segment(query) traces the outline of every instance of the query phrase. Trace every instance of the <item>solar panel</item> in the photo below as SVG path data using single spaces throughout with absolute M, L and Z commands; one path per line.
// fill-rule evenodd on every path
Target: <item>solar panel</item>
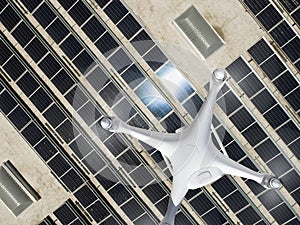
M 219 225 L 223 224 L 227 222 L 227 218 L 226 218 L 215 208 L 214 208 L 207 213 L 202 216 L 202 219 L 208 224 L 212 224 Z
M 59 44 L 69 33 L 70 32 L 66 27 L 60 20 L 61 19 L 56 18 L 51 24 L 52 25 L 48 26 L 46 30 L 47 32 L 52 38 L 55 42 L 57 44 Z
M 65 96 L 65 97 L 75 110 L 77 110 L 81 107 L 88 101 L 88 97 L 86 95 L 79 86 L 74 86 Z
M 300 177 L 296 171 L 295 170 L 291 170 L 291 171 L 284 175 L 281 179 L 281 181 L 285 184 L 285 188 L 290 192 L 294 192 L 293 191 L 299 188 Z
M 126 121 L 134 115 L 136 114 L 136 110 L 133 108 L 132 104 L 130 104 L 126 98 L 123 98 L 121 101 L 114 106 L 113 111 L 122 121 Z
M 12 34 L 14 37 L 22 47 L 29 43 L 29 42 L 34 36 L 33 32 L 29 29 L 27 25 L 22 21 L 14 30 L 12 33 Z
M 117 72 L 121 74 L 125 69 L 133 63 L 133 62 L 128 56 L 123 49 L 124 48 L 120 48 L 111 56 L 110 56 L 108 60 L 112 65 Z
M 260 66 L 261 68 L 265 73 L 271 80 L 275 78 L 285 70 L 286 70 L 286 68 L 277 55 L 274 55 L 271 57 L 262 64 Z
M 144 224 L 154 225 L 157 223 L 153 221 L 148 214 L 145 214 L 143 215 L 134 222 L 135 224 L 136 225 L 146 225 Z M 178 215 L 176 218 L 176 221 L 178 221 Z M 187 223 L 183 223 L 183 224 L 187 224 L 188 225 Z
M 240 81 L 239 85 L 242 89 L 245 94 L 250 98 L 257 93 L 262 89 L 264 88 L 264 86 L 260 80 L 257 77 L 254 73 L 250 73 L 246 78 L 241 81 Z
M 104 207 L 102 203 L 98 200 L 86 209 L 93 219 L 98 223 L 102 221 L 104 219 L 110 215 L 110 212 Z
M 299 26 L 300 24 L 300 8 L 296 10 L 292 15 L 292 17 Z
M 280 151 L 278 149 L 270 139 L 268 139 L 266 140 L 254 149 L 257 153 L 262 159 L 262 160 L 266 162 L 268 161 L 280 153 Z
M 178 129 L 183 126 L 183 122 L 181 120 L 175 112 L 172 112 L 170 115 L 161 122 L 161 125 L 165 128 L 167 132 L 172 133 L 173 133 Z
M 103 88 L 99 93 L 99 94 L 103 99 L 109 106 L 112 106 L 118 102 L 123 96 L 119 89 L 117 88 L 113 82 L 111 82 Z
M 45 55 L 48 51 L 40 41 L 35 37 L 26 47 L 25 50 L 36 63 Z
M 256 16 L 257 18 L 262 24 L 265 28 L 265 29 L 269 30 L 272 28 L 282 20 L 283 18 L 273 5 L 272 4 L 268 6 Z
M 93 16 L 83 25 L 82 29 L 85 33 L 93 42 L 97 40 L 106 30 L 106 28 L 99 22 L 95 16 Z
M 83 48 L 82 46 L 76 38 L 71 33 L 60 45 L 60 47 L 69 58 L 72 59 L 80 52 L 84 49 Z
M 126 213 L 130 220 L 134 220 L 141 215 L 144 211 L 144 210 L 135 199 L 131 199 L 131 200 L 127 202 L 121 207 L 124 212 Z
M 92 174 L 95 174 L 100 170 L 106 165 L 106 163 L 99 155 L 99 154 L 94 151 L 91 152 L 91 153 L 86 156 L 85 157 L 82 161 L 86 167 L 90 170 Z
M 101 114 L 98 109 L 96 109 L 94 105 L 90 102 L 92 101 L 88 101 L 83 107 L 78 110 L 78 113 L 81 117 L 87 124 L 88 125 L 90 125 L 96 121 L 101 117 Z
M 240 101 L 238 99 L 232 91 L 229 92 L 227 92 L 224 96 L 223 94 L 222 98 L 217 101 L 217 103 L 223 110 L 226 114 L 227 115 L 229 115 L 239 108 L 241 105 Z
M 277 104 L 274 98 L 269 92 L 267 89 L 265 89 L 262 91 L 254 97 L 253 96 L 252 101 L 253 103 L 260 112 L 263 113 L 265 112 L 276 104 Z
M 121 154 L 117 159 L 118 161 L 126 171 L 127 172 L 129 173 L 130 172 L 140 165 L 141 165 L 141 162 L 133 152 L 131 149 L 128 149 L 128 150 Z
M 62 224 L 68 224 L 74 220 L 76 219 L 76 217 L 75 213 L 71 210 L 67 204 L 65 204 L 63 205 L 55 211 L 53 212 L 54 214 L 59 220 Z
M 60 154 L 57 154 L 47 163 L 54 173 L 59 177 L 60 177 L 68 171 L 71 167 L 70 165 L 64 157 Z
M 288 71 L 285 72 L 285 73 L 280 76 L 275 80 L 273 82 L 276 87 L 281 93 L 284 96 L 289 93 L 298 86 L 298 83 L 292 74 Z
M 107 32 L 105 32 L 95 43 L 95 45 L 103 55 L 107 57 L 108 56 L 116 49 L 119 45 L 111 35 Z
M 40 129 L 33 123 L 35 122 L 31 122 L 24 128 L 22 132 L 21 132 L 27 141 L 33 146 L 39 142 L 44 136 L 44 135 Z
M 72 192 L 73 192 L 82 185 L 84 181 L 83 180 L 77 172 L 72 168 L 69 171 L 60 178 L 64 185 Z
M 12 110 L 8 117 L 18 130 L 20 130 L 31 120 L 27 113 L 18 105 L 13 111 Z
M 267 136 L 260 126 L 256 123 L 254 123 L 249 127 L 242 133 L 249 143 L 250 145 L 254 146 L 256 145 L 266 138 Z
M 26 70 L 25 68 L 18 58 L 14 55 L 4 64 L 3 68 L 9 75 L 14 81 L 18 79 Z
M 243 208 L 248 205 L 249 205 L 248 201 L 246 201 L 242 194 L 238 191 L 234 191 L 224 198 L 224 200 L 234 213 L 235 213 Z M 244 218 L 242 217 L 241 218 L 243 223 Z
M 55 146 L 51 143 L 47 137 L 45 137 L 34 147 L 37 153 L 46 161 L 47 161 L 55 155 L 58 151 Z
M 8 91 L 7 92 L 6 90 L 2 92 L 0 96 L 0 107 L 3 113 L 7 115 L 10 111 L 17 106 L 17 102 L 15 100 Z
M 43 2 L 33 14 L 33 15 L 38 22 L 40 23 L 43 28 L 46 28 L 56 17 L 56 16 L 51 9 L 47 4 L 48 3 Z
M 289 144 L 289 147 L 291 150 L 299 160 L 300 156 L 300 152 L 298 151 L 300 146 L 300 138 L 299 138 L 291 144 Z
M 74 59 L 73 60 L 74 65 L 78 68 L 81 73 L 84 74 L 89 71 L 89 69 L 90 67 L 95 65 L 96 64 L 92 57 L 88 54 L 86 50 L 84 50 Z
M 127 146 L 124 142 L 120 137 L 118 134 L 114 134 L 104 142 L 105 146 L 109 149 L 111 153 L 115 156 L 119 155 L 122 152 L 127 148 Z
M 66 119 L 66 114 L 65 116 L 61 109 L 56 105 L 58 104 L 52 104 L 43 114 L 44 116 L 53 128 L 56 128 L 60 123 Z
M 147 53 L 143 56 L 144 59 L 151 68 L 154 72 L 155 71 L 161 67 L 168 59 L 167 58 L 159 48 L 158 46 L 155 46 Z
M 245 129 L 255 121 L 248 111 L 243 107 L 231 116 L 230 118 L 236 126 L 239 131 L 243 131 Z
M 73 125 L 70 121 L 71 120 L 67 119 L 60 125 L 56 129 L 56 130 L 64 141 L 67 143 L 70 143 L 79 133 L 79 131 Z
M 132 196 L 126 189 L 123 184 L 119 183 L 113 187 L 113 188 L 108 191 L 108 193 L 115 201 L 118 205 L 121 205 L 132 197 Z
M 280 176 L 292 168 L 290 164 L 282 154 L 280 154 L 274 158 L 269 162 L 267 164 L 268 166 L 272 171 L 275 175 L 279 177 Z
M 118 22 L 117 26 L 119 29 L 127 39 L 129 39 L 135 35 L 142 27 L 141 26 L 131 14 L 127 14 L 120 22 Z
M 295 36 L 296 36 L 296 34 L 291 28 L 286 21 L 284 21 L 281 23 L 271 31 L 270 32 L 270 33 L 272 37 L 279 45 L 279 46 L 283 46 L 285 44 L 291 39 Z
M 142 29 L 130 42 L 140 55 L 144 55 L 149 49 L 155 45 L 155 43 L 150 37 L 144 29 Z
M 88 185 L 84 185 L 74 193 L 75 196 L 82 205 L 85 208 L 92 204 L 94 202 L 98 199 L 96 195 L 95 195 Z
M 49 79 L 50 79 L 62 68 L 61 66 L 53 56 L 53 55 L 49 53 L 43 59 L 38 65 L 40 68 Z
M 277 207 L 271 211 L 270 212 L 271 214 L 279 224 L 283 224 L 284 222 L 288 221 L 294 217 L 293 213 L 291 211 L 286 204 L 281 204 L 281 205 Z
M 0 20 L 6 28 L 9 32 L 10 31 L 18 24 L 21 19 L 20 18 L 15 12 L 9 4 L 1 13 L 0 16 Z
M 286 113 L 282 108 L 281 106 L 277 105 L 274 107 L 266 113 L 265 112 L 264 116 L 272 127 L 275 129 L 288 120 L 289 118 Z
M 144 186 L 152 181 L 154 178 L 152 174 L 150 174 L 149 170 L 143 165 L 140 166 L 136 168 L 130 173 L 130 177 L 140 186 Z
M 93 14 L 90 11 L 81 0 L 79 0 L 76 4 L 72 6 L 72 7 L 68 12 L 69 14 L 79 26 L 80 26 L 88 20 L 88 18 Z
M 88 76 L 86 78 L 88 81 L 93 87 L 97 92 L 101 90 L 110 80 L 107 76 L 105 72 L 98 66 L 95 69 L 88 73 Z
M 282 0 L 279 0 L 279 1 L 284 7 L 288 12 L 291 12 L 295 9 L 300 5 L 299 1 L 295 0 L 297 1 Z
M 235 141 L 231 143 L 225 148 L 227 153 L 228 153 L 229 157 L 234 160 L 237 161 L 244 157 L 246 155 L 245 153 L 239 145 L 235 142 Z
M 282 48 L 284 52 L 285 52 L 292 62 L 293 62 L 297 61 L 300 57 L 300 53 L 299 53 L 298 49 L 300 49 L 300 39 L 298 36 L 296 37 L 288 43 Z
M 92 147 L 91 146 L 82 135 L 79 135 L 73 142 L 69 144 L 69 145 L 72 150 L 76 155 L 79 159 L 81 159 L 86 156 L 86 155 L 92 151 Z
M 261 39 L 255 44 L 247 50 L 249 53 L 258 64 L 260 64 L 272 55 L 274 54 L 274 53 L 270 47 L 264 39 Z M 273 32 L 275 36 L 275 33 L 274 33 L 277 29 L 280 31 L 279 29 L 282 24 L 286 23 L 285 21 L 282 23 L 273 30 L 272 29 L 271 33 Z M 278 33 L 278 37 L 280 37 Z
M 33 103 L 38 109 L 41 112 L 43 112 L 53 101 L 50 97 L 48 93 L 42 88 L 41 87 L 36 91 L 35 91 L 33 95 L 31 95 L 30 99 Z
M 260 218 L 256 211 L 251 207 L 247 207 L 246 209 L 237 214 L 237 217 L 244 222 L 246 222 L 245 219 L 246 221 L 247 219 L 247 223 L 252 224 L 254 224 L 260 220 Z
M 64 69 L 61 69 L 51 80 L 52 82 L 59 91 L 63 94 L 64 94 L 73 86 L 75 82 L 73 80 L 67 73 Z
M 109 167 L 106 167 L 106 168 L 96 175 L 95 177 L 103 187 L 106 190 L 108 190 L 115 185 L 118 180 L 119 180 Z
M 0 56 L 0 65 L 2 65 L 11 57 L 12 53 L 9 48 L 5 45 L 3 41 L 0 41 L 0 49 L 1 47 Z
M 270 4 L 269 0 L 254 0 L 256 1 L 250 0 L 244 0 L 244 2 L 255 15 L 257 14 L 269 4 Z
M 300 131 L 292 121 L 290 121 L 284 125 L 277 130 L 277 132 L 284 142 L 287 144 L 291 143 L 293 140 L 297 139 L 300 135 Z
M 21 2 L 25 5 L 27 9 L 31 12 L 43 1 L 39 0 L 33 2 L 29 0 L 21 0 Z
M 128 11 L 124 6 L 119 0 L 113 0 L 105 7 L 104 11 L 107 15 L 112 21 L 112 22 L 116 24 L 117 23 L 128 13 Z M 102 4 L 101 1 L 98 1 L 98 4 L 102 5 L 106 4 L 103 2 Z M 108 2 L 107 0 L 106 2 Z

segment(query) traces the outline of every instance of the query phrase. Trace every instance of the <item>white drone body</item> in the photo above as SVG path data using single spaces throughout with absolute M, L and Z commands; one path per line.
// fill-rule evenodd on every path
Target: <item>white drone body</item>
M 220 178 L 225 174 L 242 177 L 256 181 L 266 188 L 280 188 L 280 180 L 273 175 L 256 172 L 232 160 L 218 150 L 212 142 L 211 133 L 211 126 L 214 107 L 218 93 L 224 84 L 226 79 L 226 74 L 224 70 L 218 69 L 213 72 L 210 81 L 208 95 L 193 123 L 188 127 L 184 127 L 175 133 L 165 133 L 147 130 L 128 125 L 116 117 L 104 117 L 100 123 L 103 128 L 112 132 L 124 133 L 132 136 L 159 150 L 165 159 L 173 177 L 173 183 L 171 191 L 171 196 L 166 214 L 160 225 L 174 225 L 175 214 L 179 207 L 181 202 L 189 189 L 196 189 L 212 183 Z

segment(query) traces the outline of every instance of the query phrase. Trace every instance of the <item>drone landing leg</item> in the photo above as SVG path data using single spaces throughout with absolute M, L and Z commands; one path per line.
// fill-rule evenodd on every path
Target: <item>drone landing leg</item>
M 167 211 L 164 218 L 160 224 L 158 225 L 174 225 L 175 217 L 176 213 L 180 206 L 180 205 L 179 203 L 176 207 L 174 204 L 172 200 L 172 198 L 170 198 L 168 206 Z

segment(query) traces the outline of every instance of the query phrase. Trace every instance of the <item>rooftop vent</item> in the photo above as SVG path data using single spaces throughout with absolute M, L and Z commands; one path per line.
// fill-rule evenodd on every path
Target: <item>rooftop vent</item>
M 174 20 L 176 26 L 188 41 L 201 55 L 205 59 L 222 46 L 224 43 L 217 33 L 215 31 L 200 14 L 194 6 L 189 7 L 184 13 Z

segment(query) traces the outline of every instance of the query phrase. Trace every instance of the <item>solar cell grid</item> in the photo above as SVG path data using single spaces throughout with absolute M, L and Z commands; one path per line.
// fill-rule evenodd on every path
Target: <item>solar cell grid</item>
M 47 161 L 52 157 L 58 152 L 55 146 L 51 143 L 47 137 L 46 137 L 41 140 L 34 148 L 41 157 L 46 161 Z
M 149 169 L 143 165 L 140 166 L 136 168 L 130 173 L 130 177 L 140 186 L 144 186 L 149 183 L 154 179 L 153 175 L 149 172 Z
M 104 9 L 104 11 L 107 15 L 115 24 L 123 18 L 128 12 L 128 11 L 125 7 L 121 2 L 120 0 L 112 0 Z M 105 3 L 99 3 L 102 1 L 98 1 L 98 3 L 103 5 Z
M 165 118 L 162 122 L 161 120 L 161 125 L 165 128 L 167 132 L 172 133 L 173 133 L 178 129 L 183 126 L 183 122 L 181 120 L 175 112 L 172 112 L 171 114 L 166 117 L 168 118 Z
M 94 194 L 89 185 L 85 185 L 83 186 L 75 192 L 74 193 L 75 196 L 82 205 L 85 208 L 92 204 L 94 202 L 98 199 L 96 195 Z
M 45 47 L 37 37 L 36 37 L 26 46 L 25 50 L 36 63 L 45 55 L 46 55 L 48 51 Z
M 81 73 L 84 74 L 88 72 L 90 68 L 96 64 L 92 57 L 88 53 L 86 50 L 83 50 L 73 61 L 74 65 L 78 68 Z
M 75 35 L 70 34 L 60 45 L 60 47 L 69 58 L 72 59 L 82 51 L 83 49 L 82 45 L 79 42 L 74 36 Z
M 262 91 L 254 97 L 253 96 L 252 101 L 253 103 L 260 112 L 263 113 L 265 112 L 272 107 L 277 104 L 276 100 L 274 98 L 269 92 L 267 89 L 265 89 Z
M 98 223 L 102 221 L 104 219 L 110 215 L 110 213 L 99 200 L 97 201 L 87 208 L 88 213 L 89 213 L 94 220 Z
M 300 8 L 298 8 L 292 15 L 292 17 L 296 23 L 300 26 Z
M 11 78 L 15 81 L 26 71 L 26 69 L 19 59 L 14 55 L 4 64 L 3 68 Z
M 256 16 L 257 18 L 262 24 L 265 28 L 265 29 L 269 31 L 272 28 L 277 24 L 283 19 L 282 15 L 280 14 L 272 4 L 271 4 L 268 6 Z
M 271 35 L 274 40 L 278 43 L 280 47 L 287 43 L 287 42 L 295 36 L 296 36 L 296 34 L 291 28 L 286 21 L 284 21 L 281 23 L 271 31 L 270 32 Z
M 258 146 L 253 149 L 258 153 L 258 154 L 264 161 L 265 162 L 269 161 L 271 159 L 280 153 L 280 151 L 278 149 L 271 140 L 271 139 L 267 138 L 269 139 L 266 140 Z
M 58 62 L 54 57 L 53 55 L 49 53 L 43 59 L 38 65 L 40 68 L 49 79 L 50 79 L 62 68 L 60 64 Z
M 288 120 L 289 120 L 289 118 L 282 108 L 278 105 L 276 105 L 276 106 L 264 114 L 264 116 L 272 127 L 275 129 Z
M 60 154 L 57 154 L 47 163 L 54 173 L 59 177 L 60 177 L 68 171 L 71 167 L 70 165 L 64 157 Z
M 297 61 L 300 57 L 300 53 L 298 49 L 300 49 L 300 39 L 298 35 L 297 37 L 296 37 L 288 43 L 282 48 L 283 50 L 290 59 L 293 62 Z
M 164 63 L 168 61 L 167 57 L 164 54 L 160 49 L 158 46 L 154 46 L 149 52 L 143 56 L 144 59 L 151 68 L 154 72 L 155 71 L 161 67 Z
M 300 4 L 298 0 L 293 1 L 295 0 L 290 1 L 288 0 L 279 0 L 280 2 L 283 6 L 288 12 L 292 12 L 295 8 L 296 9 Z
M 65 97 L 75 110 L 77 110 L 81 107 L 88 101 L 88 97 L 86 95 L 82 90 L 81 88 L 76 85 L 76 86 L 71 89 L 65 96 Z
M 244 2 L 255 15 L 257 14 L 269 4 L 270 4 L 269 0 L 258 0 L 252 1 L 254 0 L 244 0 Z
M 5 91 L 2 92 L 0 96 L 0 107 L 3 113 L 7 115 L 9 113 L 16 107 L 18 103 L 16 101 L 9 92 L 5 90 Z
M 252 71 L 251 70 L 247 64 L 245 62 L 242 57 L 239 57 L 232 63 L 228 66 L 227 65 L 226 69 L 228 72 L 233 78 L 236 82 L 238 82 L 242 79 L 248 74 Z
M 58 104 L 52 104 L 43 114 L 44 116 L 54 129 L 55 128 L 60 124 L 60 123 L 66 119 L 66 114 L 65 116 L 61 109 L 56 105 Z
M 59 219 L 62 224 L 68 224 L 74 220 L 76 219 L 76 215 L 74 214 L 73 210 L 71 210 L 67 204 L 65 204 L 63 205 L 55 211 L 53 212 L 55 216 Z
M 38 5 L 43 1 L 41 0 L 34 1 L 28 0 L 21 0 L 22 2 L 25 6 L 30 12 L 33 12 Z
M 243 221 L 243 223 L 247 224 L 249 225 L 254 224 L 260 220 L 260 218 L 258 214 L 256 212 L 252 207 L 247 207 L 247 208 L 238 213 L 237 216 L 239 219 Z
M 14 37 L 22 47 L 26 46 L 29 42 L 34 36 L 34 34 L 25 23 L 25 22 L 22 21 L 14 30 L 12 33 L 12 34 Z
M 89 73 L 88 74 L 86 78 L 88 81 L 93 87 L 97 92 L 101 90 L 110 80 L 107 76 L 103 69 L 101 69 L 98 65 L 96 68 Z
M 118 179 L 113 171 L 108 167 L 106 167 L 106 168 L 96 175 L 95 177 L 103 187 L 105 190 L 109 190 L 110 188 L 114 186 L 119 179 Z
M 267 136 L 260 126 L 256 123 L 254 123 L 243 132 L 242 133 L 247 140 L 250 144 L 250 145 L 255 146 L 259 143 L 264 139 L 267 137 Z
M 0 55 L 0 65 L 3 65 L 12 55 L 12 53 L 9 48 L 5 45 L 3 41 L 1 39 L 0 44 L 0 50 L 1 48 Z
M 37 108 L 40 112 L 43 112 L 53 101 L 50 97 L 48 93 L 41 87 L 31 95 L 30 99 L 32 102 Z
M 21 133 L 29 143 L 33 146 L 39 142 L 44 136 L 44 135 L 39 127 L 33 122 L 31 122 L 25 127 Z
M 61 180 L 70 191 L 73 192 L 80 186 L 82 185 L 84 181 L 83 180 L 76 171 L 72 168 L 69 171 L 60 178 Z
M 148 224 L 146 225 L 150 224 L 148 225 L 154 225 L 157 223 L 153 222 L 153 221 L 148 214 L 145 214 L 143 215 L 135 221 L 135 225 L 143 225 Z M 178 215 L 176 218 L 177 222 L 178 220 Z M 185 223 L 183 224 L 187 224 L 187 225 L 189 224 Z
M 25 111 L 18 105 L 13 111 L 12 110 L 8 116 L 8 117 L 18 130 L 21 130 L 31 119 Z
M 111 82 L 103 88 L 99 93 L 99 94 L 103 99 L 110 107 L 117 103 L 123 96 L 118 88 L 117 88 L 113 82 Z
M 47 4 L 48 3 L 43 2 L 34 13 L 33 15 L 37 21 L 41 24 L 42 27 L 45 28 L 56 18 L 56 16 L 51 9 Z
M 103 55 L 107 57 L 114 51 L 116 50 L 116 49 L 119 45 L 111 35 L 107 32 L 105 32 L 95 43 L 96 46 Z
M 272 171 L 275 175 L 279 177 L 292 168 L 290 164 L 282 154 L 280 154 L 267 163 L 268 166 Z
M 95 16 L 93 16 L 83 25 L 82 29 L 91 40 L 92 41 L 94 42 L 95 41 L 106 31 L 106 28 L 99 22 Z
M 128 14 L 119 22 L 118 22 L 117 26 L 119 29 L 127 39 L 129 39 L 135 34 L 142 28 L 141 26 L 132 15 L 133 14 Z
M 60 20 L 61 19 L 57 18 L 50 24 L 52 25 L 48 26 L 46 30 L 47 32 L 55 42 L 57 44 L 59 44 L 69 33 L 70 32 L 66 27 Z
M 155 45 L 155 43 L 150 37 L 144 29 L 143 29 L 130 41 L 133 46 L 138 52 L 140 55 L 144 55 L 149 49 Z
M 281 198 L 277 193 L 277 192 L 273 190 L 269 190 L 267 191 L 258 197 L 258 198 L 263 204 L 266 208 L 266 209 L 270 210 L 272 209 L 283 202 Z
M 126 121 L 132 117 L 132 116 L 136 114 L 136 110 L 133 107 L 128 101 L 126 98 L 123 98 L 118 104 L 113 107 L 113 111 L 121 120 Z
M 299 85 L 298 83 L 292 74 L 288 71 L 287 71 L 284 73 L 275 80 L 274 79 L 273 83 L 276 87 L 281 93 L 284 96 L 290 92 L 294 89 Z
M 286 68 L 282 62 L 277 55 L 274 55 L 260 65 L 261 68 L 268 77 L 272 80 L 282 73 L 282 72 L 286 70 Z
M 70 121 L 71 120 L 67 119 L 60 125 L 56 128 L 56 130 L 64 141 L 68 144 L 69 143 L 79 134 L 79 131 L 73 125 Z
M 250 114 L 246 109 L 247 108 L 243 107 L 231 116 L 230 118 L 238 129 L 239 131 L 243 131 L 245 129 L 254 122 L 254 120 L 252 116 Z
M 119 183 L 113 187 L 113 188 L 108 191 L 108 193 L 114 200 L 118 205 L 122 205 L 125 202 L 131 198 L 132 198 L 132 196 L 124 186 L 123 184 Z
M 264 39 L 261 39 L 255 44 L 247 50 L 249 53 L 258 64 L 260 64 L 272 55 L 274 54 L 274 53 L 270 47 Z M 279 33 L 280 31 L 279 29 L 282 24 L 286 23 L 285 21 L 282 23 L 272 31 L 271 30 L 271 34 L 276 32 L 277 29 Z
M 226 197 L 225 196 L 224 200 L 234 213 L 235 213 L 243 208 L 248 205 L 250 204 L 248 202 L 239 191 L 234 191 Z M 245 219 L 245 218 L 241 218 L 242 220 L 243 223 Z
M 91 172 L 93 174 L 95 174 L 100 170 L 106 165 L 106 163 L 99 155 L 99 154 L 94 151 L 93 151 L 86 156 L 84 158 L 82 161 Z
M 126 68 L 130 66 L 133 62 L 128 56 L 126 52 L 122 49 L 124 48 L 120 48 L 111 56 L 110 56 L 108 60 L 112 65 L 117 72 L 121 74 Z
M 72 7 L 68 12 L 73 19 L 74 19 L 76 23 L 80 26 L 88 20 L 88 19 L 92 14 L 88 8 L 86 6 L 81 0 L 79 0 L 76 4 L 72 6 Z
M 275 208 L 271 211 L 270 212 L 271 214 L 279 224 L 282 224 L 291 219 L 295 216 L 294 215 L 291 211 L 286 204 L 281 204 L 281 205 Z
M 289 122 L 280 127 L 277 131 L 279 135 L 286 144 L 292 143 L 291 142 L 299 137 L 300 137 L 300 131 L 292 121 L 289 121 Z
M 218 100 L 217 103 L 223 110 L 225 112 L 227 116 L 234 112 L 236 110 L 242 105 L 241 103 L 236 96 L 232 91 L 229 91 Z
M 0 16 L 0 20 L 6 28 L 9 32 L 10 31 L 20 22 L 21 18 L 16 13 L 10 5 L 9 5 L 1 12 Z
M 204 215 L 202 217 L 204 221 L 208 224 L 212 224 L 219 225 L 223 224 L 227 222 L 227 219 L 215 208 L 212 209 L 212 210 L 208 212 Z
M 119 155 L 122 152 L 128 147 L 121 138 L 118 134 L 114 134 L 104 142 L 105 146 L 109 149 L 111 153 L 115 156 Z
M 64 69 L 61 69 L 51 80 L 52 82 L 61 93 L 64 94 L 75 84 L 74 80 L 70 77 Z

